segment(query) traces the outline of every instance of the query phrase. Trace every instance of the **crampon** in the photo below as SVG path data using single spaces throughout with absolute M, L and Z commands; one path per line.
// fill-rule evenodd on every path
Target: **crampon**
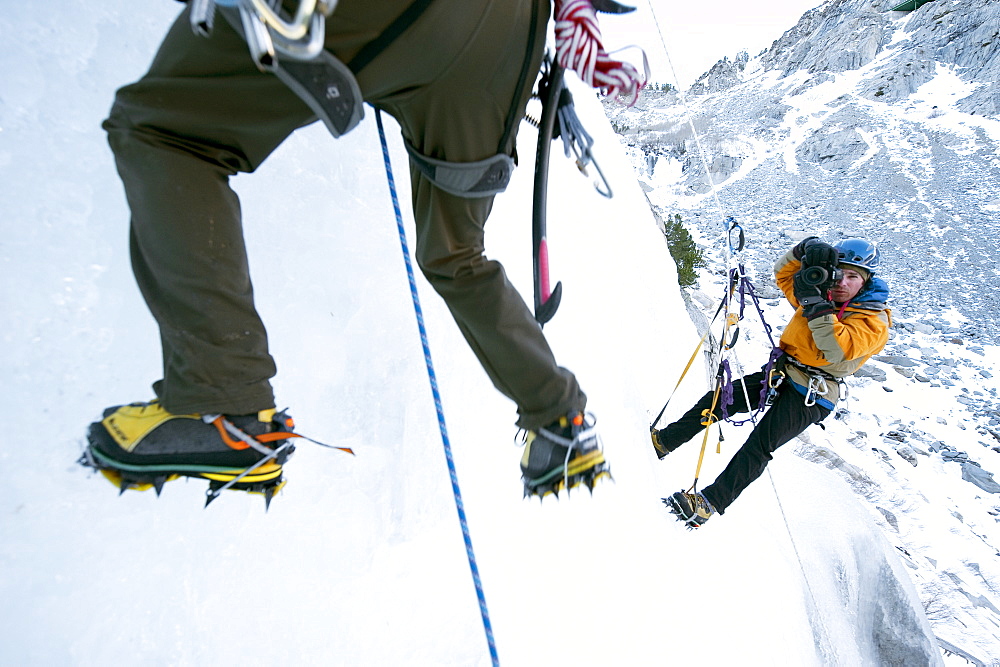
M 610 469 L 599 442 L 592 418 L 579 413 L 564 417 L 549 426 L 528 433 L 521 462 L 522 478 L 525 497 L 553 495 L 557 497 L 562 492 L 585 486 L 592 492 L 596 484 L 604 478 L 611 479 Z
M 664 504 L 672 514 L 690 530 L 696 529 L 704 525 L 715 512 L 711 504 L 699 491 L 695 493 L 680 491 L 672 494 L 668 497 L 662 499 Z
M 134 466 L 117 462 L 102 454 L 89 444 L 77 463 L 96 470 L 119 490 L 119 496 L 128 490 L 145 491 L 153 489 L 158 497 L 166 483 L 184 477 L 209 480 L 205 503 L 206 507 L 225 490 L 236 490 L 264 496 L 266 510 L 274 496 L 287 482 L 283 476 L 283 464 L 295 449 L 289 441 L 275 450 L 275 457 L 262 459 L 258 464 L 242 470 L 215 466 L 194 466 L 174 465 Z
M 153 489 L 159 497 L 165 483 L 184 477 L 207 480 L 206 506 L 227 489 L 262 495 L 268 508 L 273 497 L 284 485 L 283 465 L 295 450 L 292 440 L 305 437 L 293 432 L 294 422 L 284 411 L 265 410 L 253 415 L 234 416 L 189 414 L 179 415 L 168 412 L 156 401 L 109 407 L 101 421 L 91 424 L 88 433 L 88 444 L 78 463 L 98 471 L 119 490 L 119 495 L 130 489 L 141 491 Z M 349 448 L 334 447 L 306 438 L 317 444 L 354 454 Z
M 553 495 L 557 498 L 563 490 L 572 490 L 585 485 L 592 493 L 595 486 L 603 479 L 613 480 L 610 472 L 610 468 L 601 451 L 597 450 L 572 459 L 566 467 L 565 472 L 557 469 L 548 475 L 536 480 L 524 480 L 524 497 L 536 496 L 543 498 L 549 495 Z

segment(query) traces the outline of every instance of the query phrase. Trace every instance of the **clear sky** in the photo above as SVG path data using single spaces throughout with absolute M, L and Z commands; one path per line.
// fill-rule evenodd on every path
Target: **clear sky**
M 769 0 L 765 2 L 752 2 L 748 0 L 715 0 L 711 2 L 682 2 L 675 0 L 620 0 L 637 8 L 635 12 L 625 15 L 600 14 L 599 19 L 605 44 L 609 51 L 631 44 L 637 44 L 645 50 L 650 61 L 652 81 L 674 83 L 686 87 L 722 57 L 733 56 L 743 49 L 754 55 L 768 46 L 796 23 L 804 12 L 822 4 L 824 0 Z M 630 54 L 623 54 L 628 61 L 637 62 L 638 58 Z M 677 80 L 667 63 L 664 43 Z M 662 40 L 657 31 L 657 23 L 662 33 Z

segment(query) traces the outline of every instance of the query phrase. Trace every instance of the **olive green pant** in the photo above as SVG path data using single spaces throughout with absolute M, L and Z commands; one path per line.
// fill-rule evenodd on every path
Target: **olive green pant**
M 258 71 L 244 41 L 220 16 L 209 39 L 193 34 L 186 9 L 170 29 L 148 72 L 140 81 L 119 90 L 105 126 L 131 210 L 132 267 L 141 291 L 160 328 L 164 371 L 154 388 L 166 408 L 173 413 L 249 413 L 275 405 L 269 380 L 276 373 L 264 326 L 254 306 L 238 198 L 227 181 L 239 172 L 253 172 L 291 132 L 317 120 L 309 108 L 272 74 Z M 515 123 L 521 118 L 541 59 L 549 1 L 538 2 L 536 44 L 527 46 L 533 4 L 528 0 L 435 0 L 423 16 L 357 75 L 365 100 L 387 111 L 399 122 L 405 139 L 425 156 L 455 162 L 477 161 L 513 149 L 516 126 L 505 146 L 499 147 L 513 100 L 517 100 Z M 493 198 L 457 198 L 436 188 L 411 166 L 412 198 L 417 235 L 415 255 L 423 274 L 445 301 L 466 339 L 497 388 L 517 404 L 521 428 L 537 428 L 570 411 L 583 409 L 587 400 L 571 372 L 558 366 L 538 324 L 499 263 L 484 257 L 484 226 Z M 326 48 L 346 62 L 409 4 L 410 0 L 342 0 L 327 25 Z M 518 79 L 526 57 L 531 59 L 527 84 L 518 90 Z

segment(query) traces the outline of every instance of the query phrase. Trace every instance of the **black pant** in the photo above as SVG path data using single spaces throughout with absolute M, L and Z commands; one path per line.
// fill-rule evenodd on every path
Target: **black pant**
M 805 406 L 803 395 L 787 382 L 780 387 L 778 396 L 754 428 L 747 440 L 714 482 L 702 491 L 718 513 L 723 514 L 745 488 L 762 474 L 774 451 L 813 424 L 822 421 L 832 411 L 819 405 Z M 687 412 L 679 419 L 658 432 L 658 439 L 672 451 L 691 439 L 704 428 L 702 412 L 711 408 L 714 394 L 712 390 L 707 393 Z M 764 377 L 763 371 L 747 375 L 743 380 L 749 400 L 749 408 L 740 381 L 735 381 L 733 387 L 733 404 L 727 407 L 727 412 L 731 414 L 754 411 L 760 404 L 760 391 Z M 714 412 L 716 420 L 721 417 L 721 407 L 717 405 Z

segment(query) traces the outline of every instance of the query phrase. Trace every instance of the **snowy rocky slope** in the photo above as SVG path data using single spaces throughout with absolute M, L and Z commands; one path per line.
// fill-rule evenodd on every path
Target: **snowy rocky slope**
M 1000 7 L 992 0 L 935 0 L 912 12 L 887 12 L 892 0 L 833 0 L 805 14 L 799 23 L 760 55 L 720 61 L 684 95 L 651 92 L 632 109 L 607 108 L 612 120 L 632 149 L 654 204 L 682 216 L 709 239 L 720 227 L 719 211 L 705 202 L 713 189 L 701 160 L 706 162 L 722 208 L 753 232 L 749 248 L 754 269 L 764 276 L 785 229 L 806 229 L 822 237 L 865 236 L 879 243 L 894 285 L 896 314 L 933 322 L 952 308 L 963 316 L 962 334 L 993 343 L 1000 342 L 1000 330 L 990 315 L 997 312 L 1000 280 L 995 242 L 1000 225 L 1000 119 Z
M 992 476 L 1000 473 L 999 327 L 996 322 L 1000 276 L 996 239 L 1000 224 L 1000 8 L 994 0 L 935 0 L 912 12 L 890 12 L 891 0 L 832 0 L 811 11 L 761 54 L 721 60 L 686 93 L 650 91 L 630 110 L 606 104 L 606 112 L 632 156 L 634 167 L 654 210 L 662 216 L 679 214 L 710 260 L 691 299 L 696 323 L 711 315 L 723 289 L 725 216 L 733 216 L 746 232 L 747 247 L 740 257 L 762 293 L 765 320 L 779 326 L 791 314 L 770 278 L 770 265 L 778 254 L 809 233 L 832 241 L 860 235 L 878 243 L 893 294 L 894 330 L 887 350 L 850 381 L 850 396 L 824 430 L 811 429 L 792 445 L 802 457 L 829 467 L 845 478 L 904 557 L 941 645 L 957 660 L 992 665 L 1000 653 L 1000 486 Z M 769 342 L 761 330 L 743 344 L 748 368 L 762 361 Z M 745 434 L 734 433 L 726 437 L 740 443 Z

